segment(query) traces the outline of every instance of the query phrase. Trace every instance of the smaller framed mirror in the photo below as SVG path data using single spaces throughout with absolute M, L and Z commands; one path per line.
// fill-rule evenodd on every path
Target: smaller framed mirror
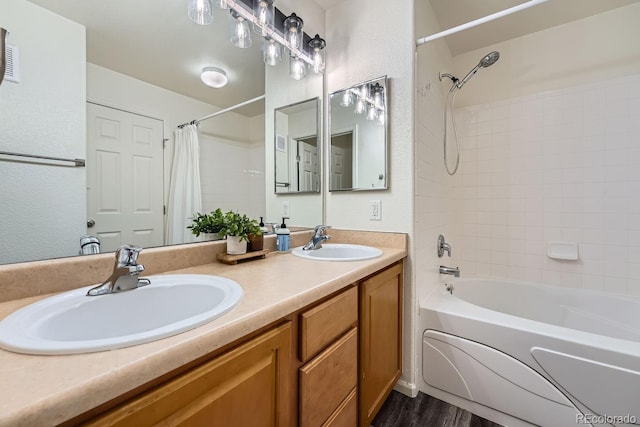
M 320 193 L 320 156 L 321 152 L 320 141 L 320 97 L 307 100 L 275 109 L 275 154 L 275 181 L 274 186 L 276 194 L 307 193 Z
M 383 76 L 330 94 L 330 119 L 329 123 L 330 135 L 330 191 L 373 190 L 387 189 L 387 133 L 388 112 L 387 77 Z

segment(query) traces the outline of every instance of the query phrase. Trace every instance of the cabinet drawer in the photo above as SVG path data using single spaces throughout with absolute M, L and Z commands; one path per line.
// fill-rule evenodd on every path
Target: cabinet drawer
M 352 287 L 327 301 L 315 307 L 300 314 L 300 327 L 301 331 L 300 350 L 300 358 L 302 362 L 306 362 L 316 354 L 351 328 L 357 324 L 358 318 L 358 298 L 357 287 Z
M 300 427 L 306 427 L 320 426 L 325 423 L 357 385 L 357 327 L 353 329 L 300 369 Z
M 358 412 L 357 403 L 357 393 L 355 387 L 345 400 L 341 403 L 339 407 L 323 425 L 322 427 L 353 427 L 357 425 L 357 416 Z

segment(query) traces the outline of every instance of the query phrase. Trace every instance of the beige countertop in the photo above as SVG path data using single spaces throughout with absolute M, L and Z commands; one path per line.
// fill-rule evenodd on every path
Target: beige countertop
M 153 342 L 116 350 L 77 355 L 55 356 L 24 355 L 0 350 L 0 426 L 47 426 L 61 423 L 212 352 L 217 349 L 288 315 L 407 256 L 405 235 L 391 240 L 394 247 L 383 247 L 385 239 L 373 233 L 373 240 L 356 238 L 355 243 L 369 243 L 383 250 L 383 256 L 371 260 L 352 262 L 325 262 L 302 259 L 289 254 L 272 253 L 263 259 L 232 266 L 215 262 L 171 271 L 166 273 L 219 275 L 236 281 L 243 287 L 244 295 L 240 303 L 227 314 L 193 330 Z M 34 296 L 0 303 L 0 319 L 20 308 L 44 297 Z

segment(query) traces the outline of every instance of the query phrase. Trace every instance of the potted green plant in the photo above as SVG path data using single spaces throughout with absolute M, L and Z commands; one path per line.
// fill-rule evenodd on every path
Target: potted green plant
M 260 226 L 256 220 L 253 220 L 247 227 L 249 244 L 248 251 L 258 251 L 263 249 L 264 245 L 264 240 L 263 233 Z
M 193 219 L 193 224 L 187 227 L 198 238 L 202 233 L 206 240 L 220 240 L 225 234 L 220 232 L 224 229 L 224 215 L 219 208 L 207 214 L 197 213 L 196 214 Z
M 218 233 L 226 235 L 227 241 L 227 254 L 237 255 L 247 253 L 247 243 L 250 234 L 260 233 L 260 228 L 256 220 L 249 219 L 246 215 L 231 211 L 224 213 L 222 228 Z

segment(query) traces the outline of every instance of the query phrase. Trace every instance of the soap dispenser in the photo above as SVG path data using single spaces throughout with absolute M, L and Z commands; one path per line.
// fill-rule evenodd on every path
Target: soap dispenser
M 264 222 L 263 221 L 263 217 L 260 217 L 260 219 L 259 226 L 261 231 L 263 235 L 268 234 L 269 234 L 269 229 L 266 227 Z
M 290 218 L 288 217 L 282 217 L 282 223 L 276 232 L 277 236 L 276 246 L 278 252 L 288 252 L 290 249 L 290 232 L 285 223 L 285 220 Z

